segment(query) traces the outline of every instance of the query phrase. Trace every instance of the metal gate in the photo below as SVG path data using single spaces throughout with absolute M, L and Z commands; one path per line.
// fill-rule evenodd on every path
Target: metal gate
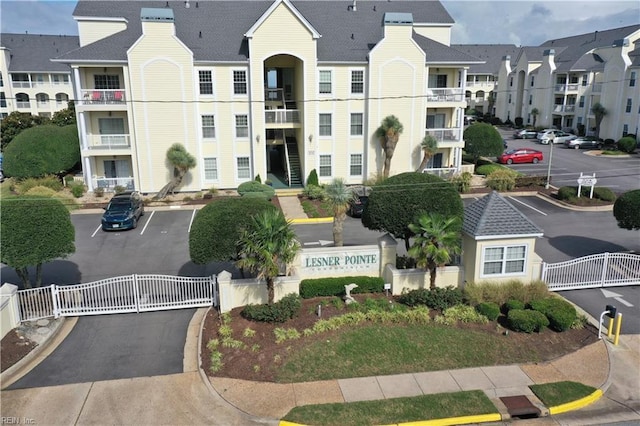
M 21 321 L 35 320 L 48 317 L 73 316 L 152 311 L 211 306 L 217 306 L 216 277 L 188 277 L 161 275 L 138 275 L 134 275 L 111 278 L 90 283 L 64 286 L 53 285 L 42 288 L 18 291 Z
M 550 264 L 543 263 L 541 280 L 546 282 L 549 290 L 554 291 L 588 288 L 619 286 L 640 284 L 640 255 L 625 253 L 605 253 L 591 255 L 563 262 Z

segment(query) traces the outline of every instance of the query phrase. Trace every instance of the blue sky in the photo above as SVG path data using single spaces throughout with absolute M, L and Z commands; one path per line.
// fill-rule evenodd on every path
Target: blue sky
M 441 0 L 444 5 L 456 22 L 452 32 L 452 44 L 500 44 L 504 43 L 533 46 L 540 44 L 546 40 L 636 24 L 640 23 L 640 3 L 636 0 L 631 1 L 603 0 L 575 0 L 535 1 L 523 0 L 501 1 L 473 1 Z M 8 33 L 53 34 L 77 35 L 77 26 L 71 15 L 77 1 L 49 0 L 0 0 L 1 32 Z

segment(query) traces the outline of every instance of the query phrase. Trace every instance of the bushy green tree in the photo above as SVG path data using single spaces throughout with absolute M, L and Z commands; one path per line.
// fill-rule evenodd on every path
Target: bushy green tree
M 638 143 L 634 137 L 630 137 L 629 136 L 621 138 L 617 143 L 618 147 L 620 151 L 631 154 L 631 153 L 635 152 Z
M 13 139 L 12 143 L 6 147 L 4 154 L 3 168 L 7 176 L 19 178 L 39 177 L 49 174 L 61 175 L 74 168 L 80 162 L 80 148 L 76 126 L 67 126 L 61 127 L 49 124 L 32 127 L 23 131 Z
M 312 169 L 307 179 L 307 185 L 310 185 L 319 186 L 319 182 L 318 177 L 316 170 L 317 169 Z
M 50 120 L 46 117 L 40 116 L 35 116 L 29 113 L 14 111 L 2 120 L 0 124 L 0 131 L 1 135 L 0 139 L 1 143 L 0 149 L 4 151 L 7 145 L 19 134 L 24 130 L 39 125 L 45 124 Z
M 69 101 L 66 108 L 58 111 L 54 113 L 51 119 L 51 123 L 60 126 L 66 126 L 71 125 L 76 126 L 76 122 L 75 105 L 74 101 Z
M 170 192 L 173 193 L 177 187 L 181 184 L 184 177 L 188 171 L 196 166 L 196 160 L 186 149 L 183 144 L 175 143 L 167 150 L 167 160 L 173 168 L 173 172 L 171 180 L 155 195 L 154 199 L 164 199 Z
M 390 177 L 383 182 L 373 187 L 366 206 L 363 212 L 362 221 L 363 225 L 369 229 L 390 233 L 396 238 L 404 240 L 406 249 L 410 249 L 409 240 L 413 235 L 408 225 L 417 222 L 421 215 L 427 213 L 438 213 L 446 218 L 459 217 L 462 221 L 463 213 L 463 203 L 454 185 L 436 176 L 425 173 L 408 172 Z
M 613 213 L 617 221 L 620 228 L 631 230 L 640 230 L 640 190 L 633 190 L 625 193 L 618 197 L 614 204 Z
M 208 204 L 196 213 L 189 235 L 189 248 L 191 260 L 197 264 L 205 264 L 216 261 L 220 262 L 233 261 L 237 260 L 239 251 L 238 244 L 243 231 L 247 228 L 252 216 L 267 210 L 272 210 L 276 207 L 264 198 L 228 197 L 223 197 Z
M 2 199 L 2 213 L 0 217 L 0 258 L 1 262 L 15 269 L 22 282 L 23 288 L 31 288 L 31 281 L 29 276 L 28 267 L 36 267 L 35 287 L 39 287 L 42 282 L 42 264 L 58 258 L 64 258 L 75 252 L 75 230 L 71 222 L 69 210 L 58 199 L 37 197 L 21 197 Z
M 496 157 L 502 154 L 504 150 L 503 139 L 497 129 L 490 124 L 486 123 L 475 123 L 465 129 L 463 136 L 465 143 L 464 151 L 473 157 L 474 163 L 477 163 L 478 159 L 483 156 L 490 157 Z

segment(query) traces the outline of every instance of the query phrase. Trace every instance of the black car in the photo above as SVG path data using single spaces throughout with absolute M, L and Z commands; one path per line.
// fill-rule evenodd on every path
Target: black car
M 105 209 L 102 219 L 102 229 L 106 231 L 109 230 L 123 230 L 136 228 L 139 219 L 144 213 L 144 206 L 142 198 L 138 191 L 132 191 L 114 195 Z
M 348 214 L 353 217 L 361 217 L 368 200 L 368 188 L 358 188 L 354 190 L 354 198 L 350 201 L 348 210 Z

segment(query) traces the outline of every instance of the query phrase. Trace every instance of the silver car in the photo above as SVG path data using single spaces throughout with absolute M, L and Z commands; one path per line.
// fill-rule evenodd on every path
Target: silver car
M 591 136 L 585 136 L 583 137 L 578 137 L 564 142 L 565 147 L 570 148 L 577 149 L 592 148 L 596 148 L 601 149 L 604 145 L 604 143 L 596 138 Z

